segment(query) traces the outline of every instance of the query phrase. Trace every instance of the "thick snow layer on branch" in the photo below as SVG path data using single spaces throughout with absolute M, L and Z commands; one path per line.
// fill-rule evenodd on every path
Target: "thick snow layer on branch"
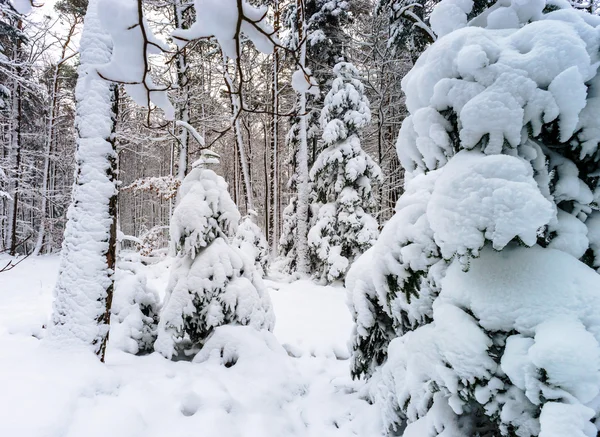
M 413 121 L 402 128 L 398 147 L 403 166 L 412 172 L 415 167 L 422 167 L 421 156 L 427 169 L 433 169 L 448 152 L 448 142 L 443 131 L 452 130 L 448 123 L 436 120 L 436 113 L 450 109 L 457 114 L 461 148 L 472 148 L 481 144 L 486 153 L 500 153 L 505 146 L 515 148 L 521 144 L 523 129 L 529 126 L 534 136 L 539 135 L 543 125 L 557 120 L 561 141 L 566 141 L 580 130 L 587 155 L 591 147 L 597 148 L 600 135 L 592 128 L 596 122 L 589 117 L 580 117 L 587 114 L 586 105 L 586 85 L 596 74 L 599 60 L 597 35 L 592 24 L 588 24 L 578 12 L 567 10 L 559 10 L 545 15 L 543 19 L 515 29 L 492 30 L 478 27 L 466 27 L 453 32 L 440 39 L 421 56 L 414 67 L 403 79 L 402 86 L 407 95 L 406 101 Z M 516 14 L 520 17 L 539 16 L 534 10 L 527 12 L 524 5 Z M 420 127 L 425 116 L 419 112 L 427 108 L 428 129 Z M 445 0 L 436 10 L 445 4 L 457 8 L 452 0 Z
M 303 68 L 305 70 L 299 69 L 294 72 L 292 76 L 292 86 L 294 90 L 298 93 L 306 93 L 315 95 L 319 95 L 319 89 L 317 81 L 311 73 L 311 70 L 307 68 Z
M 267 6 L 255 7 L 245 0 L 195 0 L 196 20 L 189 29 L 177 29 L 171 34 L 181 46 L 189 41 L 200 38 L 215 37 L 219 43 L 226 56 L 234 59 L 238 57 L 240 48 L 236 46 L 236 37 L 239 41 L 243 36 L 251 40 L 259 51 L 267 54 L 272 52 L 276 39 L 273 28 L 267 22 Z M 236 35 L 240 19 L 239 31 L 242 35 Z M 241 4 L 242 11 L 237 7 Z
M 152 103 L 161 108 L 164 112 L 166 119 L 170 120 L 174 119 L 175 111 L 168 98 L 165 86 L 156 85 L 151 77 L 148 56 L 170 51 L 169 46 L 155 37 L 146 20 L 139 15 L 138 4 L 137 0 L 101 0 L 99 11 L 99 17 L 105 30 L 111 35 L 113 42 L 112 58 L 108 64 L 97 66 L 97 71 L 103 78 L 117 82 L 123 83 L 127 92 L 139 106 L 148 106 Z
M 479 259 L 473 259 L 469 272 L 464 272 L 459 262 L 452 263 L 445 278 L 439 298 L 434 304 L 433 322 L 393 341 L 390 346 L 389 359 L 382 369 L 376 395 L 388 408 L 408 402 L 407 416 L 410 423 L 404 435 L 433 436 L 437 433 L 412 434 L 417 428 L 439 422 L 446 426 L 461 424 L 468 429 L 470 419 L 465 410 L 467 403 L 460 391 L 475 390 L 476 401 L 490 414 L 497 414 L 503 427 L 513 427 L 520 436 L 596 435 L 595 427 L 588 421 L 596 414 L 591 407 L 600 392 L 600 280 L 595 272 L 563 252 L 539 247 L 525 248 L 513 246 L 505 249 L 499 254 L 490 248 L 483 250 Z M 492 360 L 491 351 L 496 348 L 499 332 L 507 333 L 506 344 L 499 362 Z M 431 401 L 445 404 L 451 414 L 443 414 L 427 406 Z M 438 389 L 432 392 L 424 382 L 432 380 Z M 388 419 L 394 420 L 395 413 L 390 409 Z M 570 430 L 565 435 L 559 430 Z
M 436 242 L 440 248 L 444 258 L 449 259 L 455 255 L 461 256 L 470 253 L 476 256 L 486 240 L 491 241 L 495 249 L 500 250 L 514 238 L 518 237 L 523 243 L 530 246 L 536 243 L 538 230 L 550 222 L 555 215 L 554 205 L 541 194 L 533 177 L 533 171 L 529 163 L 519 158 L 505 155 L 486 156 L 478 152 L 461 151 L 451 159 L 443 169 L 441 176 L 437 179 L 433 193 L 427 208 L 427 214 Z
M 436 7 L 431 14 L 430 18 L 431 28 L 438 37 L 441 37 L 463 27 L 465 27 L 467 23 L 467 14 L 473 9 L 473 0 L 443 0 Z
M 205 143 L 204 139 L 199 133 L 193 126 L 186 122 L 181 120 L 177 120 L 175 125 L 185 128 L 200 145 L 204 147 Z

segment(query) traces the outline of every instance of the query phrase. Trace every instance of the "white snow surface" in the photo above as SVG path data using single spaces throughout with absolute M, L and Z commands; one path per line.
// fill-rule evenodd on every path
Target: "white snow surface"
M 240 326 L 221 326 L 193 362 L 172 362 L 155 353 L 138 357 L 118 349 L 120 331 L 111 331 L 106 364 L 101 364 L 92 352 L 53 350 L 48 343 L 35 337 L 43 337 L 51 310 L 52 290 L 59 263 L 57 256 L 45 256 L 27 260 L 0 278 L 0 435 L 26 437 L 163 437 L 167 435 L 215 437 L 279 437 L 283 436 L 322 437 L 383 437 L 378 409 L 361 398 L 363 382 L 350 380 L 348 366 L 346 342 L 351 332 L 351 319 L 344 302 L 345 292 L 342 288 L 321 287 L 307 281 L 284 284 L 268 282 L 279 324 L 273 334 Z M 170 260 L 150 267 L 142 267 L 149 284 L 160 290 L 165 289 Z M 298 357 L 289 356 L 292 349 Z
M 486 240 L 491 241 L 495 249 L 500 250 L 514 238 L 518 237 L 528 246 L 535 244 L 539 229 L 550 222 L 555 216 L 554 205 L 541 194 L 533 177 L 533 170 L 530 164 L 521 158 L 505 155 L 485 155 L 479 152 L 461 151 L 440 170 L 441 174 L 436 182 L 432 196 L 427 207 L 427 214 L 436 242 L 440 248 L 444 258 L 449 259 L 455 255 L 461 256 L 472 253 L 476 256 Z

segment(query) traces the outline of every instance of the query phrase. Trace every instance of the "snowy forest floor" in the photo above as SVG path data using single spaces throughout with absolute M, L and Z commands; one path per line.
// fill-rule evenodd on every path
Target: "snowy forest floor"
M 308 281 L 286 282 L 268 281 L 277 319 L 274 334 L 289 354 L 277 354 L 266 348 L 242 347 L 237 363 L 228 368 L 214 359 L 199 363 L 169 361 L 157 354 L 134 356 L 116 349 L 117 339 L 108 347 L 106 365 L 101 364 L 93 354 L 53 349 L 41 340 L 51 312 L 53 286 L 58 272 L 59 257 L 46 256 L 26 260 L 15 268 L 0 275 L 0 437 L 136 437 L 195 436 L 210 437 L 357 436 L 374 437 L 380 435 L 379 411 L 360 396 L 364 383 L 350 379 L 347 342 L 352 328 L 352 321 L 345 303 L 345 289 L 318 286 Z M 165 262 L 149 267 L 149 279 L 158 290 L 164 290 L 169 268 Z

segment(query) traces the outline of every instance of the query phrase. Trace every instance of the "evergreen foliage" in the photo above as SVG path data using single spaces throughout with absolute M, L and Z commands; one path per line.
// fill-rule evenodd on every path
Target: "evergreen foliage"
M 352 64 L 342 62 L 333 67 L 336 78 L 333 82 L 331 91 L 326 95 L 320 121 L 323 131 L 323 138 L 326 148 L 319 154 L 311 171 L 313 209 L 315 213 L 315 221 L 309 233 L 309 245 L 314 275 L 322 280 L 330 282 L 344 277 L 349 266 L 356 257 L 367 250 L 378 237 L 378 226 L 376 221 L 370 214 L 374 205 L 373 184 L 380 180 L 380 170 L 373 160 L 360 148 L 359 132 L 370 120 L 369 102 L 364 95 L 364 87 L 358 77 L 358 72 Z
M 158 338 L 154 348 L 167 358 L 190 359 L 199 351 L 216 327 L 227 324 L 249 325 L 257 329 L 273 329 L 274 319 L 270 299 L 259 273 L 254 266 L 254 262 L 228 242 L 236 235 L 240 215 L 228 192 L 224 179 L 204 166 L 215 162 L 215 157 L 206 156 L 186 176 L 179 190 L 179 202 L 173 213 L 171 224 L 171 240 L 176 252 L 176 259 L 170 279 L 158 329 Z
M 594 421 L 599 412 L 594 399 L 600 391 L 598 370 L 590 371 L 586 364 L 600 365 L 598 319 L 584 316 L 590 307 L 598 308 L 598 276 L 584 262 L 598 269 L 598 206 L 596 201 L 599 142 L 597 113 L 598 54 L 592 32 L 600 23 L 599 18 L 574 9 L 566 2 L 504 2 L 476 15 L 475 8 L 491 4 L 443 0 L 430 15 L 430 24 L 437 37 L 402 83 L 410 116 L 403 122 L 396 149 L 406 173 L 405 192 L 398 202 L 395 216 L 386 224 L 376 245 L 356 262 L 347 276 L 351 307 L 357 325 L 353 340 L 352 370 L 355 376 L 371 376 L 374 399 L 383 407 L 387 425 L 407 436 L 432 437 L 440 435 L 467 436 L 515 435 L 522 436 L 595 435 Z M 584 360 L 572 358 L 574 344 L 590 353 Z M 561 341 L 560 329 L 568 333 L 569 341 Z

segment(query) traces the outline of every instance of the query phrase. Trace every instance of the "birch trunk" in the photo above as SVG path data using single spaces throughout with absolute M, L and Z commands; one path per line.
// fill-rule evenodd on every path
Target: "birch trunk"
M 177 54 L 177 78 L 179 93 L 179 103 L 178 101 L 179 110 L 178 119 L 188 124 L 190 120 L 189 97 L 189 79 L 187 73 L 188 69 L 186 55 L 186 50 L 185 48 Z M 178 137 L 180 149 L 177 178 L 182 181 L 187 173 L 189 150 L 189 134 L 187 129 L 183 125 L 180 129 Z M 183 6 L 181 0 L 176 0 L 174 5 L 175 19 L 176 28 L 184 28 Z

